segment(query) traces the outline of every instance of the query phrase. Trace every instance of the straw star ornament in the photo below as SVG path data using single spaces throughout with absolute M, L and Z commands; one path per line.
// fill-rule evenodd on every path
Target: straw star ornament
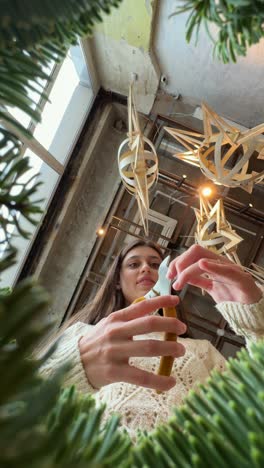
M 227 220 L 225 216 L 223 201 L 221 198 L 212 206 L 209 201 L 200 194 L 200 210 L 195 210 L 197 225 L 195 236 L 196 243 L 218 254 L 225 254 L 229 259 L 238 263 L 238 258 L 236 252 L 238 244 L 243 240 L 233 229 L 229 222 Z
M 118 163 L 119 171 L 122 181 L 129 193 L 136 197 L 144 230 L 146 235 L 148 235 L 148 221 L 149 199 L 148 191 L 152 185 L 156 182 L 158 175 L 158 161 L 156 151 L 152 142 L 142 134 L 140 127 L 138 115 L 136 109 L 133 91 L 133 85 L 131 85 L 129 90 L 128 107 L 128 138 L 123 141 L 120 146 L 118 152 Z
M 249 166 L 249 162 L 254 153 L 258 153 L 258 159 L 264 160 L 264 136 L 260 134 L 264 131 L 264 124 L 259 125 L 250 130 L 242 131 L 235 127 L 229 124 L 205 104 L 202 104 L 204 133 L 202 134 L 166 127 L 165 130 L 186 148 L 186 152 L 178 153 L 174 155 L 175 157 L 200 168 L 204 175 L 216 183 L 222 185 L 229 187 L 239 187 L 251 193 L 255 183 L 260 183 L 264 178 L 264 169 L 259 173 L 253 172 L 248 172 Z M 231 160 L 236 158 L 235 163 Z M 218 131 L 214 131 L 214 127 Z

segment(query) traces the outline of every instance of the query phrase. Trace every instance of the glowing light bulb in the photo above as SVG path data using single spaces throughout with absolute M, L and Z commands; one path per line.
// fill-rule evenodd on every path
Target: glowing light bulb
M 202 188 L 201 191 L 202 195 L 205 197 L 210 197 L 212 195 L 212 191 L 213 192 L 211 187 L 207 186 L 206 186 Z
M 97 235 L 101 237 L 105 234 L 105 229 L 103 228 L 99 228 L 97 231 Z

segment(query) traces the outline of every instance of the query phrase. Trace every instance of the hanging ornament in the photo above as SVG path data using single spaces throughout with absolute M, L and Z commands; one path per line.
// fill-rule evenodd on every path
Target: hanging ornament
M 249 161 L 254 153 L 258 153 L 258 159 L 264 159 L 264 136 L 260 134 L 264 131 L 264 124 L 259 125 L 250 130 L 242 131 L 235 127 L 230 125 L 211 109 L 207 105 L 202 103 L 204 133 L 203 134 L 165 127 L 166 131 L 183 145 L 188 151 L 174 155 L 174 156 L 190 164 L 200 167 L 204 175 L 216 183 L 222 185 L 229 187 L 239 187 L 251 193 L 253 188 L 254 183 L 260 183 L 264 178 L 264 170 L 259 173 L 253 172 L 248 172 Z M 232 159 L 237 158 L 233 164 Z M 214 131 L 213 127 L 218 130 Z
M 213 207 L 210 202 L 200 194 L 200 210 L 195 210 L 195 212 L 197 223 L 197 227 L 195 235 L 195 239 L 196 243 L 218 254 L 223 254 L 236 263 L 240 263 L 236 253 L 237 247 L 238 245 L 243 239 L 235 232 L 225 216 L 223 200 L 219 199 Z
M 198 152 L 199 147 L 201 146 L 204 140 L 204 135 L 194 132 L 187 131 L 175 128 L 168 127 L 164 127 L 164 130 L 168 132 L 168 133 L 185 147 L 187 151 L 174 154 L 174 157 L 195 166 L 200 167 Z
M 138 115 L 136 109 L 133 91 L 133 85 L 132 83 L 129 90 L 128 105 L 128 138 L 123 141 L 120 146 L 118 152 L 118 163 L 119 171 L 122 181 L 129 193 L 135 197 L 137 201 L 142 222 L 143 227 L 146 235 L 148 235 L 148 221 L 149 199 L 148 192 L 150 188 L 155 182 L 158 176 L 158 161 L 156 151 L 152 142 L 142 134 L 140 127 Z
M 226 219 L 224 209 L 223 200 L 219 199 L 214 206 L 205 198 L 200 194 L 200 210 L 195 210 L 197 225 L 195 236 L 196 243 L 218 254 L 225 255 L 229 260 L 238 265 L 245 271 L 251 274 L 255 279 L 255 280 L 264 285 L 264 268 L 253 263 L 251 264 L 251 268 L 242 265 L 236 251 L 239 243 L 243 240 L 233 229 L 229 222 Z

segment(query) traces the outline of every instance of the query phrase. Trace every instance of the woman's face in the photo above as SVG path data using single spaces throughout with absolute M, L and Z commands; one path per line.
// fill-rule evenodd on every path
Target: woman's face
M 130 304 L 136 299 L 144 295 L 154 286 L 158 279 L 158 269 L 162 260 L 159 254 L 153 248 L 145 246 L 139 246 L 141 247 L 136 247 L 130 250 L 125 257 L 122 263 L 120 274 L 120 286 L 128 306 Z

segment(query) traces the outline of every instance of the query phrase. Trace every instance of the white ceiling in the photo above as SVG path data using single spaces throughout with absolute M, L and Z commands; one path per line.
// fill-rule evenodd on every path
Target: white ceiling
M 194 40 L 188 45 L 185 39 L 185 24 L 189 14 L 178 15 L 168 19 L 169 15 L 175 11 L 177 5 L 182 3 L 178 1 L 163 0 L 158 3 L 157 19 L 154 38 L 154 49 L 162 73 L 168 77 L 168 84 L 165 89 L 168 93 L 191 97 L 199 101 L 204 100 L 220 114 L 247 127 L 251 127 L 264 122 L 264 40 L 249 49 L 246 57 L 239 58 L 237 64 L 223 64 L 212 58 L 213 46 L 205 31 L 201 29 L 197 46 L 194 45 Z
M 246 57 L 239 58 L 236 64 L 223 64 L 212 58 L 213 46 L 205 32 L 201 29 L 197 47 L 193 43 L 187 44 L 185 38 L 185 25 L 188 14 L 177 15 L 169 19 L 169 15 L 180 5 L 181 1 L 165 0 L 138 0 L 134 3 L 129 0 L 124 0 L 118 9 L 114 10 L 111 16 L 106 16 L 103 24 L 96 30 L 93 38 L 90 42 L 100 83 L 106 89 L 124 95 L 128 93 L 128 88 L 134 73 L 138 74 L 138 110 L 149 113 L 151 109 L 159 83 L 159 78 L 162 74 L 167 76 L 168 82 L 166 86 L 161 86 L 164 91 L 174 95 L 181 94 L 183 98 L 192 99 L 198 103 L 204 100 L 218 113 L 230 119 L 247 127 L 252 127 L 264 122 L 264 40 L 249 49 Z

